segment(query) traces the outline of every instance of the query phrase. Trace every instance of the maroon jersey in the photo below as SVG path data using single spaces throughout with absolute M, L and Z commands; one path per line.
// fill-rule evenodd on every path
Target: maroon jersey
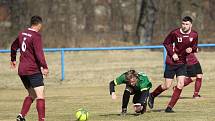
M 187 65 L 193 65 L 199 63 L 199 62 L 197 58 L 194 53 L 190 53 L 187 57 L 186 59 Z
M 173 30 L 166 38 L 163 43 L 167 51 L 166 64 L 174 65 L 175 64 L 186 64 L 186 57 L 188 54 L 187 52 L 186 54 L 186 49 L 190 47 L 192 48 L 192 53 L 197 51 L 198 35 L 198 33 L 192 30 L 188 33 L 184 33 L 180 28 Z M 178 55 L 179 59 L 178 61 L 174 61 L 172 57 L 175 52 Z
M 48 68 L 46 62 L 43 50 L 41 35 L 37 32 L 32 29 L 29 28 L 25 30 L 19 33 L 19 34 L 15 41 L 12 43 L 11 48 L 11 61 L 16 61 L 16 54 L 18 49 L 20 49 L 20 60 L 19 64 L 18 73 L 20 75 L 30 75 L 38 73 L 42 73 L 41 72 L 40 68 L 42 67 L 45 69 L 47 69 Z

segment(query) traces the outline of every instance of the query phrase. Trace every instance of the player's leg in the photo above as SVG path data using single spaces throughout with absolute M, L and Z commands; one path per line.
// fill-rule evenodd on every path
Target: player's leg
M 44 89 L 43 76 L 40 72 L 39 74 L 35 74 L 30 76 L 30 81 L 32 85 L 32 87 L 33 87 L 36 94 L 36 106 L 38 114 L 38 121 L 44 121 L 45 119 L 45 100 L 44 96 L 45 98 Z
M 175 88 L 170 101 L 165 111 L 166 112 L 174 112 L 172 109 L 177 102 L 180 97 L 180 93 L 181 94 L 184 83 L 185 76 L 178 76 L 177 78 L 178 82 L 176 87 Z
M 197 98 L 201 97 L 199 94 L 200 89 L 202 85 L 202 76 L 204 75 L 200 74 L 197 74 L 196 80 L 195 83 L 195 87 L 194 91 L 193 98 Z
M 164 76 L 165 80 L 163 84 L 159 85 L 153 92 L 149 94 L 149 98 L 148 103 L 150 109 L 151 107 L 151 110 L 154 106 L 154 98 L 161 94 L 162 92 L 170 88 L 172 84 L 173 79 L 175 75 L 175 70 L 174 72 L 175 67 L 170 65 L 166 65 L 165 72 L 164 71 Z
M 34 92 L 33 88 L 29 88 L 28 90 L 27 88 L 28 94 L 29 95 L 25 97 L 21 111 L 20 115 L 21 114 L 24 118 L 26 116 L 29 110 L 31 105 L 36 97 L 35 90 Z
M 184 81 L 184 87 L 188 85 L 193 82 L 193 81 L 192 77 L 196 77 L 195 66 L 193 65 L 187 65 L 187 76 Z
M 184 81 L 184 87 L 188 85 L 193 82 L 192 78 L 190 77 L 186 77 Z
M 142 90 L 144 91 L 140 91 L 134 95 L 133 100 L 135 111 L 135 112 L 143 114 L 145 111 L 146 113 L 147 101 L 149 94 L 149 90 Z M 140 104 L 140 106 L 138 105 L 134 105 L 136 104 Z
M 195 87 L 194 91 L 193 98 L 199 98 L 200 97 L 199 92 L 202 85 L 202 81 L 203 75 L 200 63 L 197 63 L 195 66 L 196 71 L 197 75 L 196 76 Z
M 31 87 L 30 81 L 28 77 L 29 76 L 20 76 L 21 81 L 22 79 L 23 84 L 28 92 L 28 96 L 26 96 L 23 102 L 23 103 L 20 113 L 17 117 L 17 121 L 25 121 L 25 118 L 24 118 L 27 114 L 29 110 L 32 103 L 36 96 L 34 95 L 36 95 L 34 91 Z
M 129 102 L 130 96 L 133 92 L 133 89 L 131 87 L 127 86 L 126 87 L 123 94 L 122 103 L 122 110 L 121 114 L 124 115 L 127 113 L 127 107 Z
M 165 111 L 165 112 L 170 113 L 174 112 L 172 109 L 177 102 L 180 97 L 180 95 L 182 91 L 184 84 L 185 77 L 187 76 L 186 66 L 184 65 L 179 65 L 177 71 L 176 69 L 177 82 L 177 86 L 175 88 L 170 101 Z
M 34 89 L 36 93 L 37 97 L 36 103 L 36 107 L 38 112 L 38 118 L 39 120 L 37 121 L 44 121 L 45 119 L 45 105 L 44 90 L 44 86 L 38 86 L 40 87 L 35 87 Z
M 149 94 L 149 98 L 148 103 L 150 109 L 151 107 L 151 110 L 154 106 L 154 98 L 161 94 L 163 92 L 171 87 L 173 80 L 174 79 L 166 78 L 165 79 L 164 83 L 158 86 L 153 92 Z

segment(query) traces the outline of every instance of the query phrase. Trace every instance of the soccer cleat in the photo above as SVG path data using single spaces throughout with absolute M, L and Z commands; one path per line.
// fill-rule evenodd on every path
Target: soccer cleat
M 124 116 L 127 114 L 127 109 L 125 108 L 123 108 L 121 114 L 119 115 Z
M 16 119 L 16 121 L 26 121 L 24 117 L 21 116 L 21 114 L 19 114 Z
M 151 94 L 150 92 L 149 96 L 148 103 L 149 108 L 152 109 L 154 105 L 154 98 Z
M 166 113 L 174 113 L 174 112 L 171 107 L 167 107 L 165 110 Z
M 147 104 L 145 104 L 144 103 L 143 108 L 140 113 L 143 114 L 147 111 L 146 110 Z
M 193 98 L 196 99 L 201 98 L 201 95 L 193 95 Z

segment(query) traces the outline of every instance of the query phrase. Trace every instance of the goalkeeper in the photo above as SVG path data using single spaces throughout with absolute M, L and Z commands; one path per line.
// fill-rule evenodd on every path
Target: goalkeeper
M 147 99 L 149 94 L 149 90 L 152 86 L 152 84 L 149 80 L 146 74 L 142 72 L 139 72 L 139 73 L 134 70 L 129 70 L 118 77 L 114 80 L 109 83 L 110 94 L 112 97 L 112 99 L 116 99 L 115 88 L 116 85 L 125 84 L 126 84 L 122 100 L 122 110 L 121 115 L 126 115 L 127 111 L 127 108 L 130 97 L 130 95 L 134 95 L 133 97 L 134 109 L 136 113 L 140 113 L 143 114 L 146 110 L 147 103 Z

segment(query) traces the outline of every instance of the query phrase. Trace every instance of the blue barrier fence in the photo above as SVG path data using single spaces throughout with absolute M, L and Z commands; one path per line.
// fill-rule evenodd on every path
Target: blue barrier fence
M 163 61 L 165 66 L 166 48 L 165 50 L 164 46 L 160 45 L 156 45 L 154 46 L 137 46 L 121 47 L 107 47 L 91 48 L 47 48 L 43 50 L 46 52 L 61 52 L 61 80 L 63 81 L 65 78 L 65 68 L 64 57 L 65 51 L 98 51 L 115 50 L 130 50 L 147 49 L 163 49 Z M 198 47 L 215 47 L 215 44 L 199 44 Z M 10 53 L 10 50 L 0 50 L 0 53 Z

